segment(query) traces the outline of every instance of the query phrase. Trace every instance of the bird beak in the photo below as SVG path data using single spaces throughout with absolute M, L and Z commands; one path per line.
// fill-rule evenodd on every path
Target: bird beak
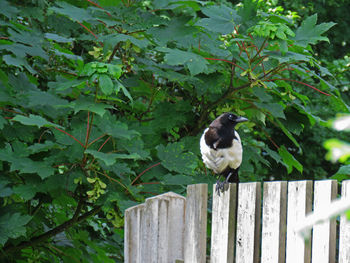
M 235 121 L 236 123 L 240 123 L 243 122 L 248 121 L 248 119 L 244 117 L 238 117 Z

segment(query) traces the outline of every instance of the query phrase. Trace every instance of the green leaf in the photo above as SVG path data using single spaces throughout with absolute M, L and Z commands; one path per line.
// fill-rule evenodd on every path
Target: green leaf
M 286 118 L 284 112 L 283 113 L 284 108 L 281 104 L 277 103 L 253 103 L 259 108 L 261 108 L 266 110 L 270 113 L 276 118 L 281 118 L 285 119 Z
M 69 105 L 61 107 L 69 107 L 74 109 L 74 114 L 75 114 L 81 111 L 88 111 L 93 112 L 97 114 L 102 117 L 106 113 L 106 109 L 112 109 L 115 107 L 114 106 L 102 103 L 98 103 L 93 100 L 92 98 L 87 97 L 83 97 L 80 99 L 78 99 L 72 102 Z
M 285 134 L 295 145 L 296 146 L 299 148 L 300 148 L 300 145 L 294 137 L 289 131 L 282 123 L 282 122 L 277 119 L 275 119 L 276 122 Z
M 21 174 L 22 173 L 35 173 L 37 174 L 43 179 L 52 175 L 55 171 L 55 169 L 53 168 L 47 163 L 43 161 L 34 161 L 28 158 L 22 157 L 23 155 L 22 156 L 16 152 L 12 152 L 11 147 L 7 147 L 3 149 L 0 149 L 0 160 L 10 162 L 11 164 L 11 171 L 19 170 Z
M 179 185 L 183 186 L 184 185 L 188 185 L 192 183 L 194 181 L 188 176 L 179 174 L 177 175 L 176 175 L 169 174 L 165 175 L 162 181 L 163 184 L 168 185 Z
M 140 134 L 134 130 L 129 130 L 128 126 L 124 123 L 119 121 L 108 121 L 100 124 L 105 126 L 101 129 L 101 132 L 108 133 L 106 134 L 110 135 L 115 138 L 120 139 L 120 138 L 131 139 L 136 136 L 139 136 Z
M 107 153 L 99 152 L 95 150 L 91 150 L 87 149 L 89 150 L 85 150 L 85 154 L 86 153 L 93 155 L 96 159 L 98 159 L 102 161 L 108 166 L 110 166 L 114 164 L 117 160 L 118 159 L 133 159 L 131 160 L 139 159 L 140 157 L 139 155 L 135 153 L 129 154 L 125 154 Z
M 337 139 L 328 139 L 324 144 L 324 146 L 328 151 L 326 155 L 326 159 L 330 160 L 333 162 L 339 161 L 344 163 L 349 157 L 350 159 L 350 144 L 339 140 Z
M 329 42 L 328 38 L 321 35 L 335 25 L 336 23 L 331 22 L 327 23 L 322 23 L 318 25 L 316 25 L 317 19 L 317 14 L 313 14 L 315 15 L 310 16 L 304 20 L 299 28 L 297 29 L 296 34 L 293 40 L 295 40 L 297 44 L 303 47 L 305 47 L 309 44 L 315 44 L 319 41 L 325 41 Z
M 263 102 L 270 102 L 272 100 L 272 96 L 267 93 L 265 89 L 261 87 L 255 86 L 252 90 L 255 96 L 256 96 Z
M 49 87 L 58 91 L 63 91 L 70 88 L 79 86 L 80 85 L 84 84 L 86 80 L 84 79 L 72 79 L 58 78 L 57 82 L 48 82 L 48 85 Z
M 350 178 L 350 165 L 345 165 L 341 166 L 338 170 L 338 171 L 330 178 L 338 180 L 340 182 L 344 180 L 346 180 Z
M 53 127 L 64 128 L 59 125 L 57 125 L 48 121 L 42 117 L 37 115 L 30 114 L 29 117 L 28 117 L 21 115 L 17 115 L 11 120 L 13 121 L 17 121 L 24 125 L 34 126 L 38 126 L 39 128 L 44 127 Z
M 240 23 L 241 19 L 236 10 L 230 8 L 224 5 L 220 6 L 213 5 L 206 8 L 202 9 L 202 12 L 209 18 L 204 18 L 198 21 L 195 25 L 203 27 L 211 31 L 216 32 L 222 34 L 231 34 L 234 30 L 234 26 Z
M 74 41 L 74 39 L 72 38 L 68 38 L 61 36 L 57 34 L 51 33 L 45 33 L 45 37 L 48 39 L 54 40 L 55 41 L 59 43 L 70 43 Z
M 43 106 L 49 106 L 64 105 L 68 104 L 69 103 L 65 100 L 60 98 L 56 95 L 51 92 L 47 91 L 46 92 L 38 91 L 30 91 L 26 94 L 29 101 L 28 102 L 28 107 Z
M 0 2 L 0 14 L 2 14 L 6 16 L 6 17 L 10 19 L 16 16 L 18 12 L 18 9 L 12 5 L 10 5 L 8 1 L 3 0 L 1 1 Z
M 66 2 L 54 2 L 60 7 L 50 7 L 49 9 L 57 13 L 68 17 L 75 21 L 80 22 L 91 20 L 95 20 L 94 19 L 86 9 L 76 7 Z
M 112 47 L 113 48 L 120 42 L 126 42 L 130 41 L 133 44 L 141 48 L 146 48 L 149 42 L 147 40 L 143 39 L 138 39 L 130 35 L 122 34 L 111 34 L 103 36 L 102 35 L 101 40 L 104 41 L 105 41 L 106 46 Z
M 26 201 L 32 199 L 35 195 L 37 191 L 37 189 L 31 184 L 27 184 L 25 185 L 20 185 L 13 188 L 13 192 L 21 197 Z
M 25 58 L 19 57 L 15 57 L 11 55 L 6 55 L 2 57 L 4 61 L 7 65 L 12 66 L 19 67 L 17 68 L 23 69 L 24 66 L 29 72 L 33 74 L 37 73 L 27 62 Z
M 0 129 L 3 129 L 4 125 L 8 123 L 6 119 L 1 116 L 0 117 Z
M 162 48 L 158 48 L 159 51 L 164 52 L 166 53 L 165 57 L 165 61 L 170 65 L 186 65 L 190 71 L 191 75 L 196 75 L 198 74 L 206 71 L 208 62 L 202 57 L 196 54 L 189 52 L 183 51 L 176 49 Z
M 109 74 L 111 74 L 114 78 L 119 79 L 123 71 L 122 69 L 122 65 L 119 65 L 107 64 L 107 66 Z
M 133 104 L 133 99 L 131 95 L 124 85 L 118 81 L 116 81 L 116 93 L 117 95 L 120 89 L 121 89 L 124 95 L 129 99 L 131 104 Z
M 350 221 L 350 209 L 346 211 L 345 214 L 348 221 Z
M 6 243 L 9 238 L 17 238 L 21 236 L 25 236 L 27 231 L 25 225 L 30 221 L 32 217 L 28 215 L 22 215 L 19 213 L 5 213 L 7 214 L 0 215 L 0 243 L 2 246 Z
M 0 196 L 1 198 L 9 196 L 13 193 L 13 190 L 7 185 L 9 185 L 9 181 L 5 180 L 7 179 L 0 178 Z
M 191 152 L 185 152 L 185 149 L 183 143 L 172 143 L 165 146 L 161 145 L 156 146 L 158 156 L 162 162 L 162 165 L 170 171 L 174 171 L 180 173 L 188 174 L 192 174 L 197 165 L 198 160 L 196 156 Z
M 114 85 L 111 79 L 108 75 L 104 74 L 100 74 L 99 77 L 99 86 L 103 94 L 104 93 L 106 95 L 111 95 L 113 93 Z
M 264 148 L 264 149 L 270 157 L 272 157 L 276 162 L 277 163 L 282 163 L 282 159 L 280 155 L 275 151 L 272 150 L 267 147 Z
M 303 169 L 303 168 L 302 164 L 298 163 L 300 162 L 296 160 L 293 155 L 288 152 L 284 145 L 282 145 L 278 150 L 279 153 L 283 160 L 283 162 L 285 165 L 287 169 L 288 173 L 291 173 L 293 169 L 293 167 L 297 169 L 298 171 L 302 173 Z
M 46 141 L 43 143 L 37 143 L 28 147 L 27 149 L 32 153 L 36 153 L 45 151 L 46 152 L 52 149 L 59 149 L 60 147 L 60 145 L 51 141 Z

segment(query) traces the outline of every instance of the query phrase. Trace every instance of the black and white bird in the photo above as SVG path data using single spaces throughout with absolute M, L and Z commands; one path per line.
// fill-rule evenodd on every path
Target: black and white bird
M 243 151 L 240 137 L 238 133 L 235 129 L 235 126 L 239 123 L 247 121 L 249 120 L 246 118 L 237 116 L 231 113 L 223 113 L 218 117 L 205 129 L 200 141 L 200 149 L 203 161 L 207 168 L 211 169 L 216 174 L 220 175 L 216 185 L 216 190 L 219 195 L 221 190 L 223 192 L 225 183 L 234 182 L 238 183 L 239 179 L 238 175 L 238 171 L 242 162 L 242 157 Z M 223 182 L 219 181 L 221 176 L 223 176 L 227 179 Z

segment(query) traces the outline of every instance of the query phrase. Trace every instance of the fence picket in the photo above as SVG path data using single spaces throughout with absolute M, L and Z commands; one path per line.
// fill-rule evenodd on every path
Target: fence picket
M 262 238 L 261 259 L 261 263 L 285 263 L 285 246 L 286 226 L 286 222 L 287 182 L 265 182 L 263 192 L 263 204 L 262 227 Z
M 312 263 L 335 263 L 336 241 L 336 222 L 334 218 L 333 220 L 329 220 L 323 223 L 314 225 L 313 229 L 312 244 Z M 320 211 L 326 206 L 331 203 L 332 199 L 336 198 L 337 192 L 337 180 L 325 180 L 323 181 L 315 181 L 314 186 L 314 212 Z
M 183 245 L 185 218 L 185 208 L 186 198 L 172 192 L 146 199 L 145 204 L 132 207 L 125 211 L 125 262 L 130 263 L 155 262 L 173 262 L 177 259 L 183 258 L 184 249 Z
M 201 263 L 206 262 L 206 241 L 207 219 L 207 210 L 208 188 L 208 184 L 196 184 L 194 185 L 189 185 L 187 188 L 186 209 L 185 218 L 186 223 L 185 227 L 184 256 L 184 261 L 187 263 Z
M 312 181 L 295 181 L 288 183 L 287 220 L 286 260 L 286 263 L 309 263 L 311 255 L 311 242 L 305 242 L 304 238 L 299 235 L 300 234 L 294 232 L 294 226 L 297 222 L 305 217 L 306 213 L 310 212 L 312 208 Z
M 142 215 L 145 205 L 141 204 L 127 209 L 125 210 L 125 214 L 124 221 L 125 219 L 124 232 L 124 251 L 125 263 L 137 263 L 141 262 L 140 255 L 139 251 L 141 239 L 140 234 L 141 236 L 141 227 Z
M 349 243 L 350 245 L 350 221 L 347 220 L 345 215 L 344 215 L 340 218 L 339 239 L 339 263 L 349 263 L 350 261 L 350 248 Z M 347 180 L 342 182 L 342 196 L 343 198 L 347 198 L 350 203 L 350 180 Z
M 237 219 L 236 258 L 236 263 L 255 263 L 259 261 L 259 251 L 260 239 L 259 241 L 260 233 L 260 224 L 261 190 L 261 183 L 240 183 L 238 189 L 238 198 Z
M 312 263 L 335 263 L 337 229 L 335 219 L 327 220 L 330 216 L 346 210 L 350 201 L 350 179 L 342 182 L 342 199 L 334 200 L 337 194 L 337 181 L 331 180 L 313 181 L 277 182 L 264 182 L 263 201 L 261 205 L 261 183 L 251 183 L 229 184 L 223 193 L 219 197 L 215 192 L 215 184 L 213 196 L 210 263 L 310 263 L 312 258 Z M 125 210 L 124 253 L 126 263 L 172 263 L 176 262 L 195 263 L 207 262 L 206 247 L 208 184 L 188 185 L 186 198 L 172 192 L 146 199 L 145 203 L 129 208 Z M 345 215 L 340 218 L 339 235 L 339 263 L 350 263 L 350 224 Z M 313 229 L 312 240 L 307 241 L 298 233 L 310 234 Z M 314 195 L 314 212 L 306 216 L 312 210 L 312 199 Z M 260 223 L 262 217 L 262 228 L 260 233 Z M 261 256 L 259 253 L 261 242 Z
M 212 219 L 211 249 L 210 263 L 222 263 L 233 262 L 234 250 L 235 229 L 236 215 L 236 184 L 229 184 L 228 189 L 219 195 L 215 193 L 216 184 L 213 187 L 213 192 Z

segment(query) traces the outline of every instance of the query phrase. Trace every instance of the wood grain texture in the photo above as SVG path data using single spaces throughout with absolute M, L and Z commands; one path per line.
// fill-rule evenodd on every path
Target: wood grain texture
M 312 246 L 312 263 L 335 263 L 336 243 L 336 223 L 335 219 L 332 220 L 327 220 L 326 222 L 314 225 L 313 227 Z M 336 198 L 337 194 L 337 180 L 325 180 L 321 181 L 314 181 L 314 212 L 322 211 L 322 209 L 330 204 L 332 200 Z
M 349 263 L 350 261 L 350 221 L 347 220 L 345 215 L 344 215 L 340 218 L 339 239 L 339 263 Z M 346 198 L 350 201 L 350 180 L 346 180 L 342 182 L 342 198 Z
M 285 249 L 286 227 L 286 216 L 287 194 L 287 182 L 264 182 L 263 199 L 262 226 L 261 263 L 285 263 Z
M 210 263 L 225 263 L 229 262 L 232 263 L 234 258 L 234 244 L 235 234 L 236 212 L 236 195 L 237 193 L 236 188 L 236 184 L 228 184 L 227 188 L 224 192 L 219 195 L 215 192 L 216 185 L 213 186 L 213 192 L 212 219 L 211 249 Z
M 302 220 L 308 212 L 310 212 L 312 208 L 312 188 L 313 186 L 312 181 L 296 181 L 288 183 L 288 191 L 287 214 L 287 229 L 286 252 L 286 263 L 309 263 L 311 256 L 311 242 L 306 242 L 303 237 L 294 231 L 295 227 L 298 223 L 298 221 Z
M 236 250 L 236 254 L 235 258 L 237 263 L 254 263 L 259 262 L 260 233 L 261 190 L 261 183 L 240 183 L 238 189 L 238 200 L 237 217 Z
M 183 245 L 185 224 L 185 213 L 186 199 L 183 197 L 174 193 L 168 193 L 147 199 L 145 203 L 125 210 L 125 243 L 124 247 L 125 255 L 125 262 L 140 263 L 144 262 L 157 263 L 163 263 L 173 262 L 177 259 L 183 259 L 184 251 Z
M 141 236 L 140 237 L 141 231 L 141 220 L 143 212 L 145 205 L 141 204 L 127 209 L 125 210 L 124 223 L 125 221 L 124 228 L 124 257 L 125 263 L 130 263 L 134 262 L 136 263 L 141 262 L 140 248 Z
M 189 185 L 187 188 L 186 207 L 185 226 L 184 261 L 187 263 L 201 263 L 206 262 L 206 241 L 207 219 L 207 211 L 208 189 L 208 184 L 196 184 L 194 185 Z

